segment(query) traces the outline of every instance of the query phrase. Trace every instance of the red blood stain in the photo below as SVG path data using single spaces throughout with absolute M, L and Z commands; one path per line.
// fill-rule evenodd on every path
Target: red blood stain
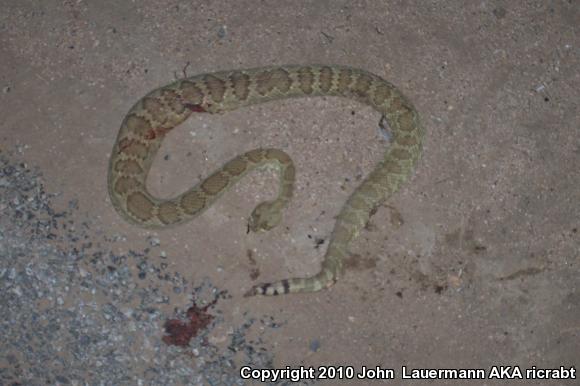
M 146 134 L 145 132 L 144 138 L 147 140 L 151 140 L 155 138 L 156 137 L 156 133 L 154 129 L 149 129 Z
M 119 148 L 118 152 L 119 154 L 123 152 L 130 146 L 134 143 L 134 140 L 127 138 L 125 138 L 120 141 L 119 142 L 118 148 Z
M 207 111 L 203 106 L 196 104 L 185 104 L 185 107 L 192 111 L 193 112 L 207 112 Z
M 172 127 L 166 128 L 168 127 L 159 127 L 161 128 L 152 129 L 148 130 L 146 134 L 145 132 L 144 139 L 148 140 L 152 140 L 158 137 L 162 137 L 172 129 Z
M 214 316 L 207 313 L 208 308 L 216 304 L 217 298 L 210 303 L 200 309 L 195 303 L 186 311 L 186 320 L 172 319 L 167 320 L 164 325 L 166 335 L 163 336 L 162 341 L 168 345 L 173 345 L 183 347 L 187 347 L 191 339 L 197 335 L 199 331 L 207 327 L 214 317 Z

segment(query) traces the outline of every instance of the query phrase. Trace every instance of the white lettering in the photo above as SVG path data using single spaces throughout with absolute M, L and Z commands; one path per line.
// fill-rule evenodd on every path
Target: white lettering
M 288 380 L 295 382 L 306 379 L 315 379 L 315 373 L 314 368 L 310 367 L 307 368 L 303 366 L 294 369 L 289 366 L 283 369 L 253 369 L 247 365 L 240 368 L 240 377 L 243 379 L 247 379 L 260 380 L 260 382 L 276 382 L 282 380 Z
M 526 370 L 526 378 L 529 379 L 576 379 L 576 370 L 574 366 L 571 366 L 569 369 L 564 366 L 560 366 L 559 368 L 555 369 L 542 369 L 532 365 L 532 368 Z
M 489 379 L 515 379 L 513 378 L 523 379 L 523 377 L 520 368 L 517 366 L 493 366 L 490 371 L 489 375 Z
M 402 366 L 402 379 L 485 379 L 486 373 L 484 369 L 409 369 L 405 366 Z

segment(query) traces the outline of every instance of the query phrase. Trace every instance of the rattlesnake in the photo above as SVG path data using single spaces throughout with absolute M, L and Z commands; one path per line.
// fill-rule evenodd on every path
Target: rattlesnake
M 398 189 L 411 173 L 420 157 L 424 132 L 420 124 L 418 114 L 410 102 L 391 84 L 378 76 L 360 69 L 341 66 L 309 65 L 305 66 L 280 66 L 209 73 L 186 78 L 152 91 L 133 106 L 124 119 L 110 157 L 108 180 L 109 191 L 113 207 L 129 222 L 145 228 L 163 228 L 188 221 L 202 213 L 224 192 L 230 188 L 248 172 L 257 167 L 275 165 L 280 173 L 280 185 L 277 198 L 258 205 L 251 214 L 248 226 L 253 231 L 268 230 L 277 225 L 281 218 L 281 211 L 291 198 L 296 169 L 289 156 L 279 149 L 256 149 L 232 159 L 198 185 L 172 199 L 157 199 L 147 191 L 146 181 L 152 162 L 166 133 L 188 118 L 192 112 L 220 113 L 244 106 L 280 99 L 323 95 L 347 97 L 371 106 L 386 119 L 390 128 L 391 142 L 383 158 L 348 199 L 337 218 L 320 272 L 311 277 L 287 279 L 253 286 L 245 295 L 274 295 L 298 292 L 314 292 L 333 285 L 343 271 L 343 260 L 348 254 L 347 246 L 359 233 L 379 205 Z

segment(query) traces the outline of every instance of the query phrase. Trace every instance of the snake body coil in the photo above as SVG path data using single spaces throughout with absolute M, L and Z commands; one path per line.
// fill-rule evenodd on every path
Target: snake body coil
M 343 260 L 348 254 L 348 245 L 359 233 L 377 207 L 400 187 L 412 172 L 421 154 L 423 135 L 417 112 L 409 101 L 391 84 L 378 76 L 363 70 L 341 66 L 308 65 L 304 66 L 281 66 L 229 71 L 193 76 L 154 90 L 136 103 L 124 118 L 110 158 L 108 184 L 112 205 L 128 221 L 144 228 L 162 228 L 189 221 L 204 211 L 248 172 L 259 166 L 274 165 L 280 170 L 280 188 L 276 200 L 260 203 L 253 211 L 248 226 L 254 231 L 268 230 L 277 225 L 281 218 L 281 212 L 291 197 L 295 175 L 294 165 L 288 154 L 276 149 L 256 149 L 232 159 L 196 186 L 174 198 L 162 200 L 152 196 L 146 189 L 146 179 L 153 160 L 165 135 L 195 112 L 221 113 L 245 106 L 286 98 L 328 95 L 350 98 L 371 106 L 386 118 L 390 128 L 392 140 L 383 158 L 348 199 L 337 218 L 320 272 L 311 277 L 289 279 L 253 286 L 246 295 L 273 295 L 298 292 L 313 292 L 330 286 L 336 282 L 343 270 Z

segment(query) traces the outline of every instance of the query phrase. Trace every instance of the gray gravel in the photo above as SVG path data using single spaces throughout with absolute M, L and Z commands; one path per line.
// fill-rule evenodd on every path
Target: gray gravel
M 70 214 L 78 209 L 78 203 L 70 201 L 68 211 L 55 211 L 51 203 L 52 196 L 44 190 L 40 174 L 21 163 L 13 162 L 0 153 L 0 306 L 3 312 L 0 321 L 1 344 L 0 361 L 0 385 L 75 384 L 192 384 L 231 385 L 244 384 L 238 375 L 239 366 L 249 364 L 258 367 L 271 367 L 273 359 L 259 337 L 251 341 L 247 335 L 252 329 L 260 331 L 279 327 L 270 316 L 257 319 L 248 317 L 241 325 L 230 329 L 225 346 L 212 345 L 207 336 L 223 321 L 219 309 L 209 308 L 208 313 L 213 315 L 212 322 L 185 348 L 169 346 L 162 342 L 163 326 L 166 320 L 177 315 L 164 315 L 159 308 L 169 300 L 156 283 L 170 281 L 176 294 L 188 290 L 195 301 L 202 304 L 228 297 L 208 282 L 194 286 L 178 274 L 167 272 L 163 263 L 157 265 L 148 260 L 149 249 L 117 255 L 105 247 L 110 240 L 104 235 L 96 240 L 89 222 L 75 223 Z M 148 243 L 154 249 L 160 242 L 151 238 Z

